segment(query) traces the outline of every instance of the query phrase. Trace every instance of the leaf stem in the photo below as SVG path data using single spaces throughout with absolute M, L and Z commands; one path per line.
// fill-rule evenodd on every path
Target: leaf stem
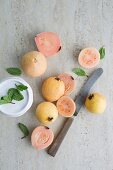
M 16 104 L 14 102 L 10 102 L 12 104 Z
M 20 138 L 22 139 L 27 138 L 25 137 L 27 136 L 23 136 L 23 137 Z

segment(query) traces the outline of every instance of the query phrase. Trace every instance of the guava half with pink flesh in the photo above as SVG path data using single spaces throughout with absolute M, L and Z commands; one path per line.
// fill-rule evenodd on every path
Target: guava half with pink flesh
M 74 115 L 72 114 L 74 114 L 76 109 L 76 105 L 74 101 L 68 96 L 63 96 L 58 100 L 56 106 L 57 104 L 57 107 L 59 114 L 65 117 L 70 117 Z
M 95 48 L 89 47 L 91 48 L 86 48 L 81 51 L 78 58 L 78 61 L 81 66 L 85 68 L 91 68 L 96 67 L 99 63 L 100 59 L 100 55 L 99 51 Z
M 31 137 L 32 146 L 39 150 L 41 150 L 48 147 L 52 142 L 54 137 L 53 131 L 49 128 L 45 126 L 39 126 L 33 130 Z
M 65 73 L 58 75 L 58 79 L 59 77 L 61 81 L 62 80 L 64 82 L 65 88 L 65 93 L 63 94 L 68 95 L 70 94 L 75 90 L 76 86 L 76 82 L 74 78 L 69 74 Z
M 59 36 L 55 33 L 53 32 L 43 32 L 41 33 L 36 35 L 35 40 L 35 42 L 39 51 L 45 55 L 47 57 L 52 56 L 59 52 L 61 49 L 61 44 Z

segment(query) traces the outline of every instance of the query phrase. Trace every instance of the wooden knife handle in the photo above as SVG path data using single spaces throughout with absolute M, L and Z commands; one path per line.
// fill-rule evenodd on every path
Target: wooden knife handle
M 69 119 L 68 117 L 64 124 L 62 128 L 58 134 L 56 138 L 51 145 L 48 151 L 48 154 L 54 157 L 56 154 L 60 146 L 68 131 L 74 119 L 75 118 L 71 117 Z

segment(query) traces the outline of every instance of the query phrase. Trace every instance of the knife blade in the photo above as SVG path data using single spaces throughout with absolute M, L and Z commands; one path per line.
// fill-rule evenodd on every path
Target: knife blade
M 86 82 L 80 90 L 80 92 L 77 96 L 75 100 L 76 104 L 76 110 L 73 116 L 74 117 L 67 118 L 56 138 L 51 145 L 48 151 L 48 154 L 54 157 L 56 154 L 60 146 L 68 131 L 73 121 L 75 116 L 77 116 L 77 115 L 84 104 L 86 98 L 91 88 L 98 78 L 102 75 L 103 71 L 103 69 L 101 68 L 96 69 L 92 74 L 91 74 Z

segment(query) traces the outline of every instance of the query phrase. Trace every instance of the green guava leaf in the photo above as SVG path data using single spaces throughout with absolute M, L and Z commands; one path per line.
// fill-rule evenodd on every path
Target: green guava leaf
M 18 123 L 18 126 L 23 133 L 25 135 L 20 139 L 22 139 L 28 136 L 29 135 L 29 131 L 26 125 L 22 124 L 23 123 Z
M 76 75 L 81 76 L 88 76 L 84 70 L 80 68 L 75 68 L 72 70 Z
M 28 87 L 22 84 L 20 85 L 16 85 L 16 87 L 19 91 L 23 91 L 28 89 Z
M 11 68 L 7 68 L 6 70 L 9 74 L 14 75 L 20 76 L 22 74 L 22 70 L 21 72 L 20 68 L 12 67 Z
M 102 46 L 99 50 L 100 55 L 100 59 L 103 59 L 105 56 L 105 48 L 103 47 Z

